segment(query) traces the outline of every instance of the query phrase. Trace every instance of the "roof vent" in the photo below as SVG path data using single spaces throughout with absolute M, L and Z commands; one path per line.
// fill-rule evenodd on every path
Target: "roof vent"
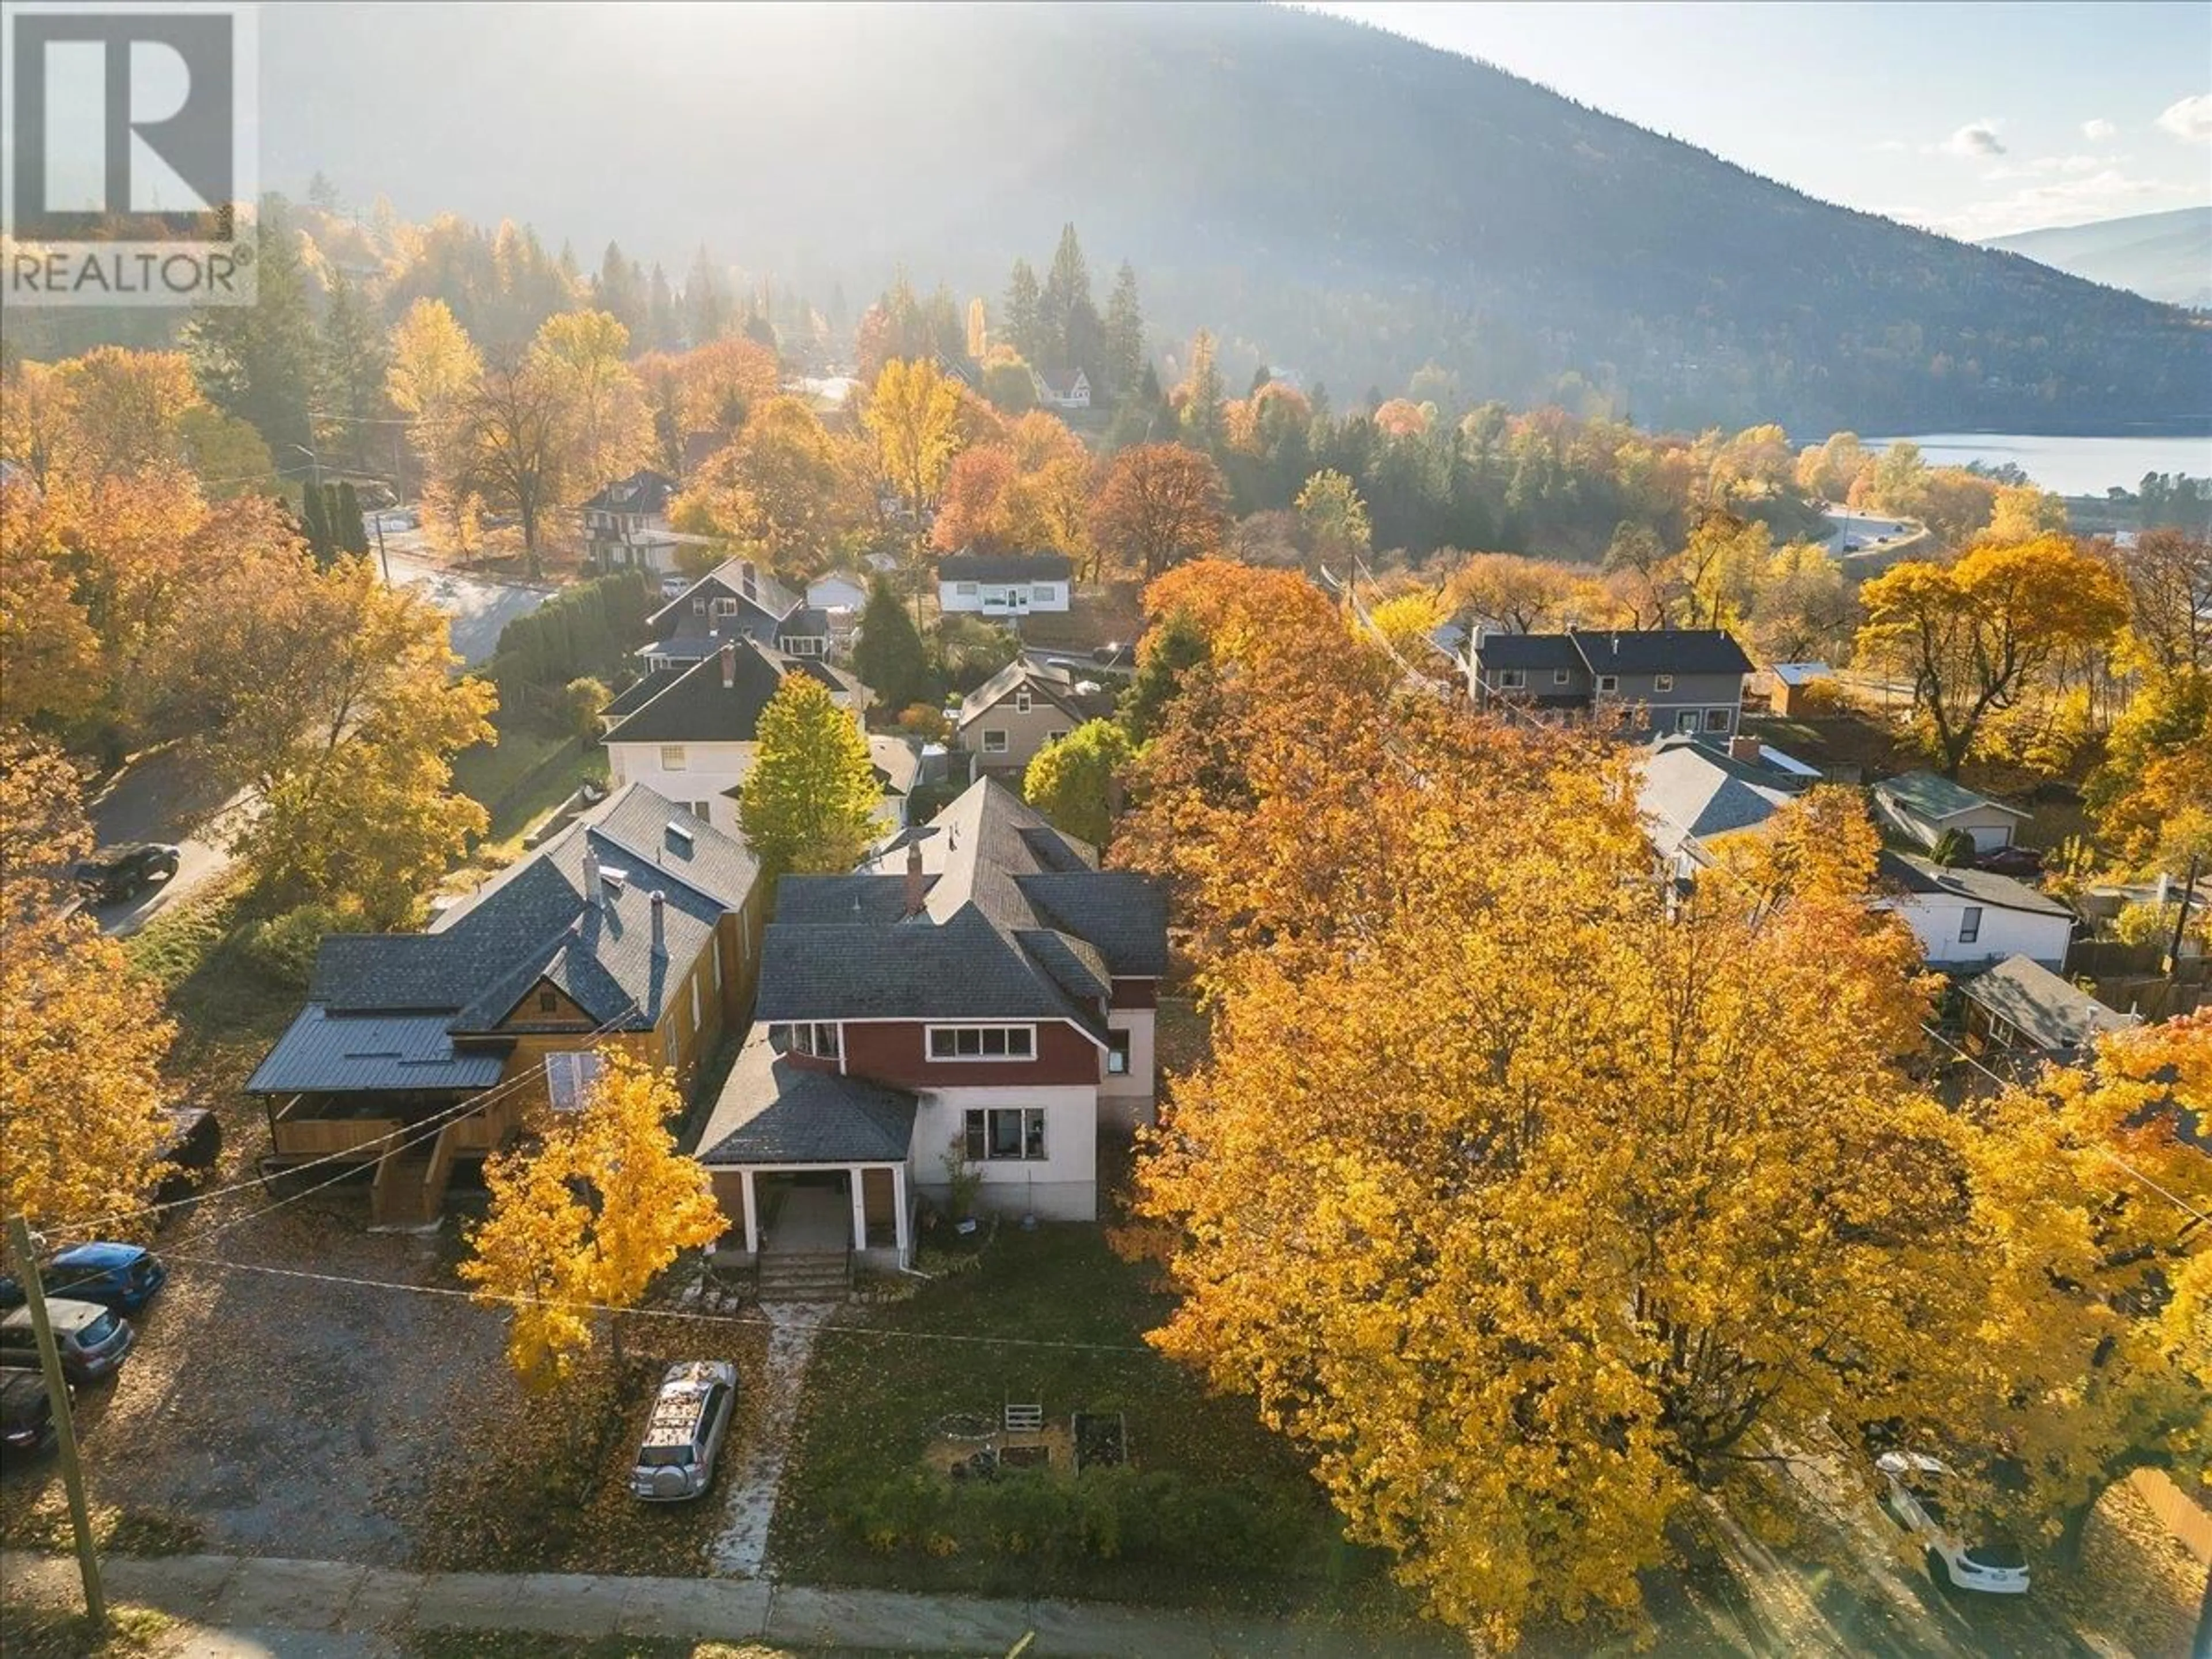
M 671 819 L 665 827 L 669 835 L 687 846 L 691 845 L 695 840 L 694 830 L 680 822 Z
M 620 896 L 629 875 L 626 870 L 602 866 L 600 871 L 601 878 L 605 885 L 616 897 Z

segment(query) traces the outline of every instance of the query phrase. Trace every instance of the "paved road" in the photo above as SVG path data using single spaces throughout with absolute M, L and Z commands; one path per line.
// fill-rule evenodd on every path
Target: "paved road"
M 228 841 L 247 807 L 244 795 L 223 799 L 174 749 L 153 751 L 137 757 L 113 776 L 90 804 L 89 812 L 97 842 L 102 848 L 138 842 L 174 842 L 180 849 L 179 869 L 173 878 L 128 902 L 93 910 L 103 932 L 119 938 L 135 933 L 152 917 L 220 873 L 230 861 Z
M 449 617 L 453 647 L 466 665 L 476 666 L 494 654 L 500 633 L 507 623 L 544 605 L 551 590 L 483 580 L 455 574 L 438 563 L 421 547 L 418 535 L 387 532 L 385 538 L 392 580 L 396 585 L 416 588 Z
M 1919 532 L 1920 526 L 1908 520 L 1832 510 L 1825 515 L 1832 529 L 1826 544 L 1830 552 L 1842 557 L 1878 558 L 1889 553 L 1897 543 Z

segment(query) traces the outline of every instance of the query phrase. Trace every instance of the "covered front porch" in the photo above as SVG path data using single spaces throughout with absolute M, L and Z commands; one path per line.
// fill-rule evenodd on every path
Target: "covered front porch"
M 718 1261 L 745 1267 L 778 1257 L 837 1255 L 884 1269 L 905 1267 L 911 1261 L 914 1208 L 904 1163 L 751 1164 L 710 1170 L 715 1195 L 731 1224 L 714 1252 Z

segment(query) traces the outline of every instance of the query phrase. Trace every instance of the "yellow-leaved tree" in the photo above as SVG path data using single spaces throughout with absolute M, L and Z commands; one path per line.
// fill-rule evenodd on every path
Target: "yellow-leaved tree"
M 155 988 L 133 972 L 117 942 L 100 934 L 92 916 L 67 908 L 69 868 L 93 846 L 82 807 L 82 780 L 61 752 L 11 732 L 0 739 L 0 1216 L 24 1215 L 34 1227 L 68 1228 L 72 1223 L 133 1215 L 146 1203 L 168 1127 L 159 1067 L 173 1035 Z M 133 1231 L 132 1221 L 108 1219 L 102 1232 Z
M 957 386 L 927 361 L 893 360 L 884 365 L 872 389 L 861 419 L 877 445 L 878 466 L 884 479 L 903 495 L 917 525 L 945 481 L 958 444 L 957 424 L 959 404 Z
M 603 1322 L 619 1359 L 619 1330 L 610 1310 L 633 1307 L 682 1251 L 712 1243 L 726 1225 L 704 1167 L 679 1153 L 666 1126 L 683 1109 L 670 1073 L 620 1054 L 608 1054 L 605 1068 L 577 1113 L 548 1115 L 534 1139 L 486 1160 L 489 1212 L 469 1236 L 472 1255 L 459 1268 L 483 1304 L 510 1308 L 509 1358 L 526 1389 L 542 1392 L 567 1377 Z

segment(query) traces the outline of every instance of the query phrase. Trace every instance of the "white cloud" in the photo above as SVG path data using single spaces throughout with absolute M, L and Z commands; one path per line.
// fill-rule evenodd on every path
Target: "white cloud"
M 2212 93 L 2183 99 L 2170 106 L 2157 118 L 2156 125 L 2170 134 L 2186 142 L 2197 143 L 2212 143 Z
M 1878 142 L 1870 146 L 1871 152 L 1880 154 L 1895 154 L 1910 152 L 1911 146 L 1902 139 L 1889 139 Z
M 2190 185 L 2131 177 L 2113 167 L 2099 173 L 2024 185 L 2008 195 L 1973 204 L 1955 212 L 1904 211 L 1893 216 L 1972 242 L 2049 227 L 2083 223 L 2154 210 L 2179 199 L 2193 199 L 2198 192 Z
M 2086 139 L 2094 143 L 2108 142 L 2118 135 L 2118 130 L 2116 125 L 2108 119 L 2096 117 L 2081 124 L 2081 131 Z
M 1998 137 L 1998 122 L 1985 119 L 1964 125 L 1954 131 L 1941 148 L 1948 154 L 1969 159 L 1980 159 L 2006 154 L 2006 147 Z

